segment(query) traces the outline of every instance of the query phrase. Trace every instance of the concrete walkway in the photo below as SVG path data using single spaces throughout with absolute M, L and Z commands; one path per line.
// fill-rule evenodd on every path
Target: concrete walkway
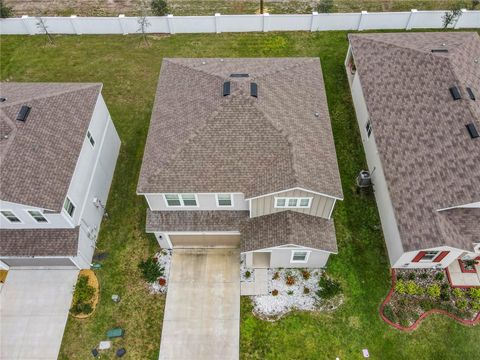
M 72 298 L 73 290 L 78 274 L 78 270 L 10 270 L 0 295 L 0 360 L 26 360 L 47 359 L 52 360 L 57 359 Z
M 174 249 L 173 254 L 164 316 L 159 360 L 213 360 L 217 359 L 226 360 L 235 360 L 239 358 L 239 336 L 240 294 L 239 253 L 238 249 Z

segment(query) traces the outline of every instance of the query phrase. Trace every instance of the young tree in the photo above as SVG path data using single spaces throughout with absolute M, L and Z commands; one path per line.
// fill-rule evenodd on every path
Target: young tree
M 457 21 L 461 14 L 461 10 L 459 8 L 455 8 L 453 9 L 445 12 L 445 13 L 442 17 L 443 24 L 443 28 L 445 29 L 452 25 Z
M 50 43 L 52 45 L 54 45 L 55 44 L 53 38 L 51 34 L 49 33 L 47 24 L 45 19 L 43 19 L 41 15 L 37 15 L 36 18 L 37 22 L 36 23 L 37 28 L 39 29 L 41 33 L 45 34 L 46 44 L 47 42 Z
M 149 44 L 147 36 L 147 28 L 151 25 L 147 18 L 148 14 L 148 8 L 146 3 L 145 0 L 140 1 L 140 14 L 137 21 L 139 25 L 139 27 L 137 31 L 142 33 L 143 41 L 144 39 L 145 46 L 149 46 Z
M 475 8 L 480 4 L 480 0 L 472 0 L 471 10 L 477 9 Z
M 7 18 L 12 17 L 13 13 L 13 12 L 12 8 L 6 5 L 3 0 L 0 0 L 0 18 Z
M 322 13 L 330 13 L 333 11 L 334 5 L 334 0 L 320 0 L 316 7 L 317 12 Z
M 153 12 L 154 15 L 159 16 L 163 16 L 167 15 L 169 11 L 167 2 L 165 1 L 167 0 L 152 0 L 151 3 L 151 8 Z

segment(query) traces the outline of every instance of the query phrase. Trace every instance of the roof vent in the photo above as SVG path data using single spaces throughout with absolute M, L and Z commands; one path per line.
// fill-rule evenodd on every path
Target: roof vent
M 454 100 L 458 100 L 461 99 L 461 95 L 458 88 L 455 86 L 451 87 L 450 86 L 449 90 Z
M 17 116 L 16 120 L 20 121 L 25 122 L 30 112 L 31 108 L 31 107 L 24 105 L 23 105 L 20 110 Z
M 5 102 L 6 100 L 6 98 L 4 97 L 0 97 L 0 102 Z
M 434 53 L 448 53 L 448 49 L 432 49 L 431 52 Z
M 223 96 L 227 96 L 230 95 L 230 83 L 231 82 L 228 81 L 224 82 L 223 87 Z
M 252 82 L 250 85 L 250 95 L 253 97 L 257 98 L 258 96 L 258 87 L 256 83 Z
M 480 137 L 479 136 L 478 131 L 473 123 L 470 123 L 466 125 L 466 127 L 472 139 Z
M 468 94 L 470 98 L 470 99 L 475 101 L 476 99 L 475 94 L 474 94 L 472 89 L 469 87 L 466 88 Z
M 238 78 L 249 77 L 249 74 L 245 73 L 233 73 L 229 76 L 233 78 Z

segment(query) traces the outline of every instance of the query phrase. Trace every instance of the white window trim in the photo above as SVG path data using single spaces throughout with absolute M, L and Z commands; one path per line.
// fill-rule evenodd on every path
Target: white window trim
M 197 208 L 199 207 L 199 203 L 197 194 L 195 193 L 163 193 L 162 196 L 165 202 L 166 207 L 171 208 L 185 208 L 183 207 L 190 208 Z M 188 194 L 193 194 L 195 198 L 196 204 L 197 205 L 184 205 L 184 202 L 182 196 Z M 166 195 L 178 195 L 180 201 L 180 205 L 176 206 L 177 205 L 169 205 L 167 201 Z
M 295 208 L 306 209 L 310 208 L 312 203 L 313 197 L 275 197 L 274 200 L 274 208 Z M 300 200 L 303 199 L 309 199 L 308 206 L 300 206 Z M 297 205 L 295 206 L 289 206 L 288 203 L 290 199 L 297 199 Z M 285 199 L 285 206 L 278 206 L 276 201 L 280 199 Z
M 2 213 L 0 213 L 9 223 L 14 224 L 23 224 L 23 222 L 21 218 L 12 210 L 8 209 L 1 209 L 0 211 L 5 212 L 3 211 L 8 211 L 12 213 L 18 220 L 19 218 L 19 222 L 14 222 L 9 219 Z
M 216 202 L 216 206 L 220 208 L 230 208 L 234 207 L 234 198 L 233 194 L 229 193 L 216 193 L 215 196 Z M 218 195 L 230 195 L 231 205 L 221 205 L 219 204 L 219 200 Z
M 292 250 L 291 252 L 291 256 L 290 263 L 306 263 L 308 262 L 311 251 L 307 250 L 303 250 L 297 249 L 299 250 Z M 296 253 L 299 252 L 306 253 L 306 255 L 305 260 L 293 260 L 295 252 Z
M 86 136 L 87 140 L 92 147 L 93 149 L 95 146 L 95 144 L 96 142 L 93 136 L 89 130 L 87 130 L 87 134 Z M 93 145 L 92 143 L 93 140 Z
M 428 263 L 433 262 L 434 259 L 439 255 L 440 251 L 438 250 L 428 250 L 430 251 L 425 251 L 425 253 L 430 252 L 435 252 L 435 256 L 434 254 L 433 258 L 429 259 L 424 259 L 424 258 L 426 255 L 426 254 L 418 261 L 421 262 Z
M 40 210 L 31 209 L 27 210 L 26 211 L 29 215 L 36 223 L 41 224 L 45 224 L 50 223 L 48 219 L 46 218 L 44 213 Z M 30 213 L 33 211 L 35 211 L 40 213 L 41 215 L 46 221 L 43 221 L 41 222 L 35 219 L 35 217 Z
M 72 201 L 70 197 L 68 196 L 66 196 L 64 202 L 62 206 L 62 211 L 64 211 L 66 215 L 67 214 L 70 219 L 73 219 L 74 217 L 75 212 L 78 208 L 76 203 Z M 71 216 L 65 208 L 65 200 L 68 199 L 70 203 L 74 206 L 73 214 Z

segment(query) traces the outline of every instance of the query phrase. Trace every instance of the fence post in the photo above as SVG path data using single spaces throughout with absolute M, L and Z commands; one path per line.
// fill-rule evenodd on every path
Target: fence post
M 318 30 L 319 26 L 319 17 L 318 12 L 312 12 L 311 24 L 310 31 L 312 32 Z
M 467 12 L 467 9 L 461 9 L 461 12 L 454 25 L 454 29 L 458 29 L 462 26 L 459 25 L 460 21 L 465 13 Z
M 269 13 L 264 13 L 263 16 L 263 32 L 268 32 L 269 26 Z
M 215 13 L 215 31 L 217 34 L 221 33 L 221 29 L 220 20 L 221 14 L 219 13 Z
M 170 14 L 168 15 L 167 16 L 167 21 L 170 35 L 171 34 L 175 34 L 174 23 L 173 16 L 174 15 Z
M 27 15 L 22 15 L 21 20 L 22 18 L 22 22 L 29 35 L 35 35 L 36 33 L 36 31 L 32 29 L 29 23 L 29 16 Z
M 71 15 L 70 18 L 70 22 L 74 32 L 76 35 L 80 35 L 82 34 L 78 31 L 78 27 L 77 29 L 75 22 L 76 22 L 77 15 Z
M 121 33 L 124 35 L 127 35 L 128 33 L 127 31 L 126 33 L 126 28 L 124 24 L 125 15 L 123 14 L 119 14 L 118 17 L 118 21 Z
M 358 31 L 362 31 L 363 29 L 363 23 L 364 19 L 368 13 L 367 11 L 361 11 L 360 18 L 357 29 Z
M 416 14 L 417 13 L 417 9 L 411 9 L 411 12 L 406 25 L 406 30 L 411 30 L 413 26 L 413 22 Z

